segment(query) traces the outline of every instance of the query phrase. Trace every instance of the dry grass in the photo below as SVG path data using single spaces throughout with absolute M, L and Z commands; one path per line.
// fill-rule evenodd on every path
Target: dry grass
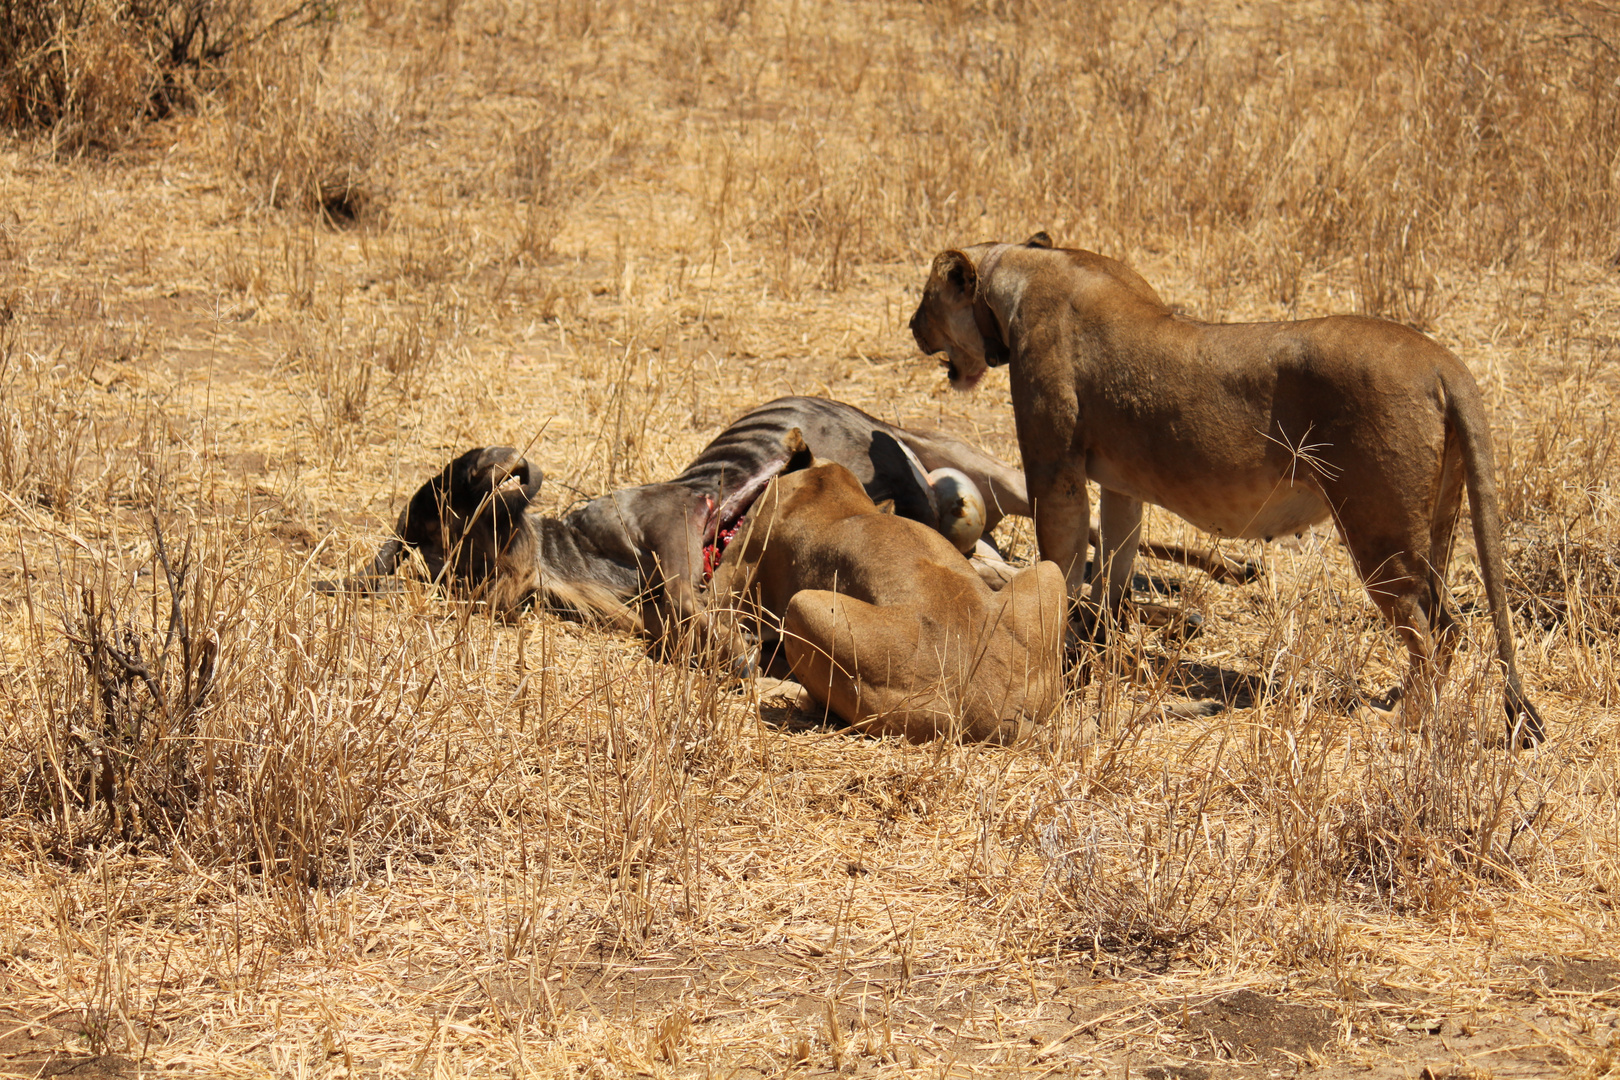
M 188 1068 L 214 1075 L 992 1073 L 1319 1066 L 1323 1074 L 1610 1074 L 1620 860 L 1615 449 L 1620 20 L 1611 4 L 1071 5 L 1028 2 L 843 5 L 788 0 L 397 5 L 377 0 L 246 42 L 192 89 L 197 109 L 153 120 L 149 68 L 115 64 L 106 160 L 64 159 L 66 112 L 0 146 L 0 874 L 0 1073 L 40 1074 L 54 1055 L 102 1055 L 80 1071 Z M 1237 320 L 1364 309 L 1422 325 L 1469 361 L 1494 408 L 1525 676 L 1553 734 L 1538 752 L 1506 751 L 1486 621 L 1476 616 L 1430 730 L 1408 737 L 1352 701 L 1393 683 L 1403 660 L 1327 533 L 1272 545 L 1263 583 L 1228 589 L 1164 571 L 1211 627 L 1185 647 L 1138 636 L 1035 745 L 1015 751 L 885 742 L 760 723 L 753 703 L 698 668 L 653 662 L 636 642 L 535 615 L 508 626 L 417 587 L 386 601 L 312 595 L 309 582 L 365 558 L 417 482 L 467 445 L 533 443 L 551 506 L 674 472 L 731 416 L 779 392 L 829 393 L 904 422 L 945 426 L 1014 454 L 1005 380 L 952 397 L 903 332 L 927 258 L 941 246 L 1041 229 L 1127 259 L 1188 312 Z M 1224 687 L 1237 707 L 1208 721 L 1161 723 L 1150 700 L 1182 683 Z M 1463 604 L 1483 601 L 1467 542 L 1451 577 Z M 1154 535 L 1191 539 L 1161 514 Z

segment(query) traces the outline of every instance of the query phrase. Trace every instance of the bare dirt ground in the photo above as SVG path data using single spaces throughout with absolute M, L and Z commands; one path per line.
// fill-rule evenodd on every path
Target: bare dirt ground
M 0 978 L 0 1076 L 129 1077 L 163 1071 L 228 1076 L 650 1075 L 1598 1077 L 1620 1068 L 1617 656 L 1616 333 L 1614 66 L 1567 31 L 1576 14 L 1605 42 L 1604 6 L 1468 12 L 1448 5 L 1107 7 L 1085 15 L 1039 4 L 563 3 L 535 8 L 469 0 L 430 8 L 361 4 L 243 51 L 192 110 L 146 124 L 112 150 L 53 155 L 49 133 L 23 131 L 0 143 Z M 1550 723 L 1544 747 L 1510 753 L 1469 536 L 1450 572 L 1469 630 L 1433 731 L 1409 735 L 1358 702 L 1396 682 L 1404 660 L 1328 530 L 1232 551 L 1266 560 L 1264 581 L 1232 588 L 1149 563 L 1137 585 L 1207 615 L 1197 639 L 1124 639 L 1035 745 L 1012 750 L 863 739 L 768 707 L 711 672 L 651 660 L 640 642 L 536 612 L 508 625 L 418 584 L 394 597 L 315 596 L 310 585 L 366 560 L 415 486 L 469 445 L 515 444 L 546 470 L 545 509 L 672 474 L 733 416 L 780 393 L 829 394 L 905 424 L 948 428 L 1016 461 L 1005 374 L 956 396 L 904 328 L 934 250 L 1036 230 L 1126 259 L 1189 315 L 1244 321 L 1363 309 L 1418 324 L 1466 358 L 1494 409 L 1524 680 Z M 1178 685 L 1227 698 L 1221 716 L 1164 723 L 1153 703 Z M 1199 539 L 1162 513 L 1147 527 L 1166 541 Z M 1034 554 L 1027 524 L 1000 537 L 1018 557 Z

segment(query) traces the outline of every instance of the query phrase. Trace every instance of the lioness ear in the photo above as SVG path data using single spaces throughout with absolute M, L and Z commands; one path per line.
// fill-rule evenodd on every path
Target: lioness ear
M 781 471 L 784 473 L 797 471 L 808 468 L 814 463 L 813 455 L 798 427 L 793 427 L 784 435 L 783 442 L 788 458 Z
M 1045 230 L 1034 232 L 1025 242 L 1025 246 L 1034 248 L 1051 249 L 1054 245 L 1050 236 Z
M 974 294 L 977 286 L 977 271 L 971 260 L 961 251 L 953 249 L 942 252 L 935 257 L 930 275 L 944 280 L 963 293 L 970 296 Z
M 874 504 L 879 513 L 892 515 L 895 511 L 895 502 L 893 498 L 888 498 Z

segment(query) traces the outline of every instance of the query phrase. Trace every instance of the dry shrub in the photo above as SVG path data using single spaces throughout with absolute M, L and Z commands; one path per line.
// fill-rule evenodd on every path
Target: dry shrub
M 0 671 L 0 720 L 17 760 L 0 784 L 0 799 L 24 820 L 34 849 L 75 865 L 111 850 L 166 854 L 182 851 L 199 864 L 259 875 L 272 888 L 288 934 L 301 939 L 314 932 L 311 884 L 347 881 L 389 852 L 415 854 L 435 844 L 441 784 L 462 784 L 460 765 L 443 755 L 435 772 L 414 769 L 419 754 L 438 746 L 448 698 L 427 696 L 441 679 L 413 641 L 375 633 L 375 610 L 344 602 L 312 611 L 309 594 L 251 507 L 199 499 L 189 425 L 153 404 L 91 397 L 82 371 L 101 359 L 83 340 L 59 352 L 54 366 L 9 346 L 0 430 L 0 511 L 18 526 L 19 549 L 47 552 L 25 587 L 22 655 Z M 70 515 L 96 494 L 92 543 Z
M 151 527 L 146 573 L 132 573 L 102 552 L 71 568 L 83 584 L 61 613 L 61 648 L 42 625 L 33 627 L 39 655 L 5 681 L 0 707 L 30 756 L 16 792 L 41 850 L 71 862 L 112 844 L 161 853 L 183 850 L 201 865 L 233 866 L 290 889 L 287 913 L 299 935 L 307 931 L 309 885 L 340 883 L 376 865 L 383 853 L 431 850 L 442 783 L 454 783 L 460 767 L 447 755 L 431 771 L 417 766 L 419 756 L 436 747 L 444 708 L 426 700 L 435 678 L 421 670 L 413 645 L 382 642 L 360 630 L 354 605 L 337 606 L 311 625 L 306 591 L 243 581 L 241 567 L 274 562 L 262 542 L 240 532 L 210 531 L 184 521 Z M 47 595 L 36 603 L 42 615 L 54 606 Z
M 559 695 L 549 630 L 517 645 L 517 686 L 497 709 L 487 707 L 500 629 L 471 603 L 419 611 L 406 629 L 371 597 L 316 598 L 261 528 L 236 524 L 209 527 L 182 516 L 154 521 L 132 559 L 116 543 L 82 551 L 63 568 L 74 594 L 45 590 L 31 601 L 30 655 L 0 673 L 0 721 L 24 762 L 0 781 L 10 826 L 25 822 L 34 849 L 78 867 L 112 851 L 183 857 L 270 897 L 287 938 L 307 942 L 326 932 L 323 912 L 333 891 L 379 873 L 389 860 L 432 860 L 438 850 L 510 817 L 542 829 L 546 860 L 587 867 L 604 888 L 603 924 L 625 946 L 638 950 L 659 933 L 674 895 L 689 912 L 701 906 L 709 786 L 738 769 L 745 711 L 725 684 L 689 664 L 666 667 L 601 655 L 586 681 Z M 519 951 L 537 948 L 531 925 L 506 945 Z M 152 503 L 172 502 L 176 493 L 148 488 Z
M 1376 755 L 1363 774 L 1359 787 L 1334 799 L 1335 816 L 1321 853 L 1321 870 L 1326 876 L 1369 889 L 1373 896 L 1400 909 L 1439 913 L 1450 910 L 1482 884 L 1522 883 L 1537 857 L 1538 839 L 1550 821 L 1549 805 L 1532 778 L 1528 779 L 1503 757 L 1500 743 L 1427 736 L 1408 755 Z
M 431 854 L 437 830 L 451 825 L 441 810 L 445 785 L 460 775 L 459 763 L 445 755 L 433 770 L 418 761 L 438 748 L 446 703 L 426 699 L 433 680 L 422 676 L 412 644 L 359 641 L 354 608 L 344 606 L 316 624 L 315 632 L 305 634 L 290 610 L 281 612 L 266 638 L 254 642 L 250 662 L 258 669 L 238 686 L 235 714 L 220 717 L 230 737 L 212 767 L 218 779 L 206 825 L 190 840 L 220 862 L 235 864 L 293 886 L 337 885 L 377 868 L 386 853 Z
M 1177 779 L 1166 772 L 1140 802 L 1127 798 L 1075 798 L 1060 790 L 1034 808 L 1028 825 L 1046 868 L 1045 882 L 1072 911 L 1079 947 L 1117 950 L 1160 949 L 1214 942 L 1222 928 L 1219 921 L 1245 896 L 1244 874 L 1251 869 L 1259 834 L 1255 829 L 1228 828 L 1218 812 L 1212 775 Z
M 315 0 L 304 0 L 270 18 L 259 19 L 250 0 L 15 0 L 0 9 L 0 123 L 14 128 L 46 128 L 59 154 L 118 148 L 146 119 L 160 119 L 195 104 L 199 89 L 211 83 L 222 61 L 248 42 L 279 28 L 320 17 L 326 6 Z
M 101 318 L 91 302 L 89 316 L 66 332 L 53 333 L 49 352 L 31 351 L 20 346 L 31 313 L 23 309 L 0 323 L 0 519 L 7 517 L 8 503 L 25 520 L 43 509 L 57 522 L 73 521 L 88 498 L 104 504 L 144 504 L 137 489 L 143 465 L 166 462 L 174 455 L 173 417 L 150 395 L 130 393 L 125 379 L 139 380 L 138 369 L 158 351 L 161 342 L 149 326 Z M 84 297 L 63 296 L 63 307 L 71 310 L 84 302 Z M 144 459 L 128 451 L 130 442 L 139 442 L 147 452 Z
M 355 429 L 365 421 L 371 399 L 376 368 L 371 358 L 327 342 L 310 350 L 294 352 L 292 361 L 312 382 L 322 409 L 322 416 L 316 421 L 332 447 L 337 451 L 346 446 Z
M 385 208 L 404 101 L 402 87 L 387 78 L 345 77 L 330 63 L 331 34 L 329 28 L 294 32 L 260 44 L 243 55 L 224 94 L 228 154 L 234 168 L 245 177 L 265 204 L 316 213 L 332 224 L 345 224 L 377 215 Z
M 7 123 L 14 128 L 39 127 L 51 129 L 58 149 L 69 154 L 88 149 L 111 149 L 123 144 L 150 111 L 163 83 L 162 71 L 149 37 L 152 28 L 139 26 L 126 5 L 115 0 L 91 0 L 77 5 L 50 3 L 7 5 L 8 25 L 0 26 L 0 53 L 0 101 Z
M 405 398 L 417 398 L 423 393 L 423 386 L 444 358 L 448 342 L 454 340 L 462 313 L 449 295 L 439 295 L 420 308 L 386 325 L 372 325 L 366 349 L 371 366 L 387 373 L 393 387 Z
M 374 391 L 384 380 L 378 369 L 384 356 L 375 348 L 359 349 L 344 341 L 336 328 L 326 327 L 322 331 L 300 333 L 289 343 L 284 362 L 312 390 L 309 422 L 335 460 L 341 458 L 363 426 L 374 403 Z
M 816 127 L 782 133 L 756 164 L 751 183 L 743 190 L 749 207 L 747 230 L 770 254 L 769 272 L 775 294 L 794 298 L 807 286 L 836 291 L 843 288 L 859 252 L 871 249 L 867 229 L 876 208 L 881 181 L 870 161 L 846 161 L 830 149 Z
M 214 684 L 220 639 L 237 613 L 213 608 L 219 597 L 194 588 L 194 553 L 188 536 L 184 548 L 170 555 L 162 523 L 152 518 L 150 576 L 156 576 L 167 597 L 152 596 L 150 608 L 106 576 L 82 584 L 74 605 L 62 614 L 64 636 L 69 646 L 44 677 L 32 679 L 31 696 L 10 703 L 34 706 L 46 719 L 24 785 L 37 815 L 46 824 L 43 847 L 58 857 L 73 858 L 84 848 L 116 843 L 161 847 L 184 830 L 204 769 L 199 767 L 199 718 Z
M 1402 732 L 1397 713 L 1386 720 L 1374 713 L 1371 739 L 1337 727 L 1323 730 L 1321 710 L 1310 710 L 1302 727 L 1258 728 L 1254 755 L 1248 763 L 1260 806 L 1265 806 L 1278 863 L 1299 900 L 1349 897 L 1427 913 L 1446 912 L 1484 885 L 1517 884 L 1529 877 L 1540 854 L 1539 840 L 1549 824 L 1545 769 L 1537 760 L 1505 751 L 1497 701 L 1482 691 L 1495 675 L 1495 664 L 1476 656 L 1468 671 L 1454 673 L 1420 732 Z
M 1510 584 L 1517 611 L 1546 630 L 1568 625 L 1579 636 L 1620 633 L 1620 545 L 1608 540 L 1565 537 L 1547 537 L 1522 548 L 1512 559 L 1514 574 Z
M 1443 305 L 1428 249 L 1433 219 L 1414 209 L 1401 207 L 1393 198 L 1369 210 L 1365 223 L 1367 236 L 1354 260 L 1354 278 L 1359 308 L 1366 313 L 1385 317 L 1427 330 Z
M 422 307 L 387 321 L 374 321 L 359 342 L 340 325 L 328 325 L 292 336 L 283 361 L 309 389 L 309 423 L 335 461 L 344 459 L 376 413 L 392 404 L 421 400 L 428 384 L 457 339 L 462 313 L 453 295 L 447 292 L 428 300 Z
M 1608 386 L 1582 386 L 1583 378 L 1560 380 L 1550 371 L 1543 377 L 1551 402 L 1547 412 L 1539 412 L 1532 424 L 1520 425 L 1500 456 L 1507 531 L 1533 546 L 1568 535 L 1609 536 L 1614 514 L 1613 464 L 1620 456 L 1620 426 L 1611 422 L 1608 411 L 1618 389 L 1613 378 L 1605 377 Z
M 611 906 L 606 913 L 618 942 L 634 950 L 645 947 L 654 934 L 666 931 L 667 908 L 659 902 L 660 884 L 678 883 L 686 911 L 692 912 L 700 895 L 704 855 L 701 827 L 711 811 L 703 795 L 718 773 L 734 768 L 733 747 L 741 710 L 720 708 L 728 694 L 716 679 L 690 668 L 661 673 L 636 685 L 624 667 L 603 662 L 597 666 L 585 723 L 586 740 L 574 765 L 584 785 L 584 806 L 596 809 L 594 819 L 568 823 L 580 838 L 575 857 L 606 872 Z

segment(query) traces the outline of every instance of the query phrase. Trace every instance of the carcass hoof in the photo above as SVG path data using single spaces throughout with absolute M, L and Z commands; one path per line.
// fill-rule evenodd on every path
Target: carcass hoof
M 1365 699 L 1367 705 L 1378 711 L 1388 713 L 1395 711 L 1402 699 L 1403 691 L 1400 684 L 1392 687 L 1383 694 Z
M 1262 560 L 1255 558 L 1242 560 L 1228 559 L 1223 564 L 1213 568 L 1210 574 L 1211 579 L 1221 584 L 1236 585 L 1249 584 L 1257 581 L 1265 574 L 1265 565 Z
M 1163 630 L 1169 635 L 1183 641 L 1189 640 L 1199 635 L 1204 627 L 1206 617 L 1195 611 L 1184 611 L 1163 605 L 1144 603 L 1134 606 L 1138 621 L 1149 628 Z
M 1213 716 L 1224 712 L 1226 708 L 1225 702 L 1215 699 L 1177 699 L 1160 702 L 1159 710 L 1166 719 L 1186 720 Z

